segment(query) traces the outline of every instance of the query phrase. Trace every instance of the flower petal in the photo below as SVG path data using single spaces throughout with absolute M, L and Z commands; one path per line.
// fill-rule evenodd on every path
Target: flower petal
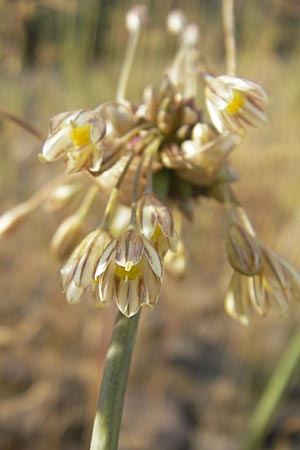
M 161 279 L 162 279 L 163 275 L 163 269 L 161 260 L 157 252 L 154 247 L 150 242 L 145 239 L 144 242 L 144 249 L 145 255 L 149 263 L 151 268 L 156 275 Z
M 143 254 L 144 248 L 144 241 L 142 237 L 139 233 L 134 230 L 128 230 L 119 237 L 117 238 L 116 243 L 115 258 L 115 262 L 120 266 L 125 267 L 129 263 L 133 266 L 137 265 L 141 259 Z
M 113 239 L 107 246 L 100 257 L 99 261 L 94 274 L 95 279 L 103 273 L 106 269 L 108 265 L 110 258 L 111 258 L 116 246 L 116 239 Z

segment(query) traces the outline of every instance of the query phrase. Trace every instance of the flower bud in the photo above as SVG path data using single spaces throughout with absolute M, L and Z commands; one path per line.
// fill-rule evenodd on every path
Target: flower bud
M 249 325 L 249 305 L 250 301 L 249 298 L 248 281 L 248 277 L 246 277 L 237 272 L 234 272 L 231 279 L 229 289 L 225 299 L 225 309 L 228 315 L 239 321 L 243 325 Z
M 32 212 L 33 207 L 28 203 L 23 203 L 18 205 L 12 209 L 0 216 L 0 238 L 8 234 L 16 228 L 20 224 L 24 221 L 28 214 Z
M 64 184 L 57 186 L 50 192 L 41 205 L 43 209 L 48 213 L 50 213 L 62 210 L 68 204 L 72 201 L 82 186 L 80 183 L 74 183 L 72 184 Z
M 152 194 L 145 194 L 140 200 L 138 204 L 138 220 L 141 231 L 146 238 L 149 239 L 161 255 L 165 255 L 168 249 L 176 252 L 178 241 L 178 236 L 174 227 L 174 223 L 171 211 L 159 198 Z
M 64 220 L 59 226 L 53 236 L 50 245 L 51 251 L 60 259 L 62 259 L 70 253 L 78 242 L 81 235 L 82 229 L 82 218 L 77 215 L 79 214 L 73 214 Z
M 168 14 L 167 19 L 167 28 L 170 33 L 176 35 L 182 32 L 184 28 L 186 25 L 186 18 L 182 11 L 178 9 L 175 9 Z
M 147 25 L 149 21 L 149 18 L 147 9 L 145 5 L 137 5 L 135 6 L 129 10 L 126 16 L 126 27 L 128 31 L 133 33 L 138 31 L 141 27 Z
M 183 241 L 180 239 L 178 242 L 177 252 L 168 251 L 164 259 L 164 266 L 167 272 L 176 279 L 179 279 L 185 276 L 187 267 L 186 253 Z
M 188 47 L 192 47 L 196 46 L 199 40 L 200 35 L 199 34 L 199 29 L 197 25 L 193 23 L 191 23 L 186 26 L 183 32 L 182 39 L 183 37 L 183 43 Z
M 229 228 L 226 243 L 226 248 L 230 263 L 234 269 L 241 273 L 249 276 L 257 274 L 260 271 L 262 262 L 260 249 L 256 242 L 256 239 L 252 236 L 240 225 L 236 223 L 232 223 Z

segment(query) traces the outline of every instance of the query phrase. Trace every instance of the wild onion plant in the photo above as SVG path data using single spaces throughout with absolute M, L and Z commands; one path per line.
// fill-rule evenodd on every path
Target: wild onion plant
M 261 86 L 251 81 L 237 77 L 235 73 L 235 51 L 230 10 L 224 12 L 227 55 L 227 73 L 219 75 L 208 73 L 199 42 L 199 31 L 197 25 L 189 22 L 180 10 L 172 11 L 167 18 L 168 30 L 178 38 L 178 50 L 163 74 L 158 86 L 146 86 L 141 104 L 135 104 L 126 98 L 126 88 L 128 83 L 140 32 L 149 21 L 146 7 L 136 6 L 127 13 L 126 22 L 129 38 L 126 53 L 114 99 L 92 108 L 59 113 L 50 119 L 49 133 L 43 144 L 39 157 L 42 162 L 63 161 L 66 173 L 43 188 L 27 201 L 2 215 L 0 219 L 0 235 L 3 236 L 24 220 L 34 209 L 44 202 L 52 202 L 61 207 L 72 197 L 81 197 L 81 205 L 59 225 L 51 241 L 51 248 L 64 262 L 60 272 L 62 288 L 69 303 L 76 304 L 85 297 L 92 296 L 97 307 L 102 308 L 115 302 L 119 311 L 115 324 L 112 341 L 108 353 L 94 426 L 91 448 L 95 450 L 117 450 L 124 397 L 130 363 L 140 312 L 145 307 L 153 308 L 158 300 L 165 269 L 178 276 L 185 271 L 185 252 L 181 228 L 181 216 L 191 217 L 200 197 L 208 197 L 222 203 L 226 211 L 227 223 L 226 248 L 229 262 L 233 269 L 229 290 L 225 299 L 225 309 L 234 318 L 247 325 L 253 308 L 258 314 L 265 315 L 272 309 L 281 314 L 287 314 L 290 300 L 300 298 L 300 275 L 292 265 L 265 245 L 257 235 L 236 193 L 235 185 L 238 177 L 229 160 L 229 155 L 245 139 L 248 127 L 257 127 L 266 123 L 266 111 L 268 96 Z M 95 203 L 99 191 L 106 193 L 108 199 L 99 226 L 78 243 L 85 219 Z M 19 119 L 20 124 L 39 137 L 41 136 Z M 206 104 L 199 105 L 200 93 Z

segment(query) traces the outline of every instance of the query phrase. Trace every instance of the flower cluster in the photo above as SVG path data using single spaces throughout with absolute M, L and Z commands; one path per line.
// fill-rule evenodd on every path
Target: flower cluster
M 64 160 L 66 176 L 45 187 L 32 199 L 0 217 L 0 234 L 5 234 L 41 203 L 50 210 L 62 207 L 73 197 L 88 189 L 78 209 L 59 226 L 51 242 L 51 248 L 60 257 L 66 259 L 61 271 L 62 287 L 69 303 L 78 303 L 89 289 L 101 307 L 115 300 L 120 311 L 128 317 L 137 313 L 142 306 L 154 306 L 158 298 L 163 276 L 163 264 L 169 272 L 179 276 L 186 270 L 185 251 L 181 233 L 180 216 L 190 215 L 196 198 L 202 195 L 211 197 L 223 203 L 227 211 L 228 228 L 226 245 L 229 261 L 234 270 L 225 304 L 227 312 L 244 323 L 248 323 L 250 304 L 259 314 L 264 314 L 271 308 L 286 314 L 289 297 L 300 297 L 300 277 L 295 269 L 280 256 L 266 248 L 256 235 L 232 188 L 232 182 L 238 178 L 228 159 L 229 154 L 239 145 L 246 133 L 248 127 L 256 127 L 266 122 L 267 94 L 261 86 L 245 79 L 227 75 L 215 76 L 206 72 L 198 47 L 199 32 L 197 25 L 189 23 L 181 11 L 173 11 L 168 17 L 167 23 L 169 31 L 178 36 L 179 48 L 173 60 L 166 70 L 159 86 L 146 86 L 141 104 L 132 104 L 125 97 L 125 90 L 139 33 L 148 20 L 146 7 L 134 7 L 126 17 L 127 29 L 130 35 L 129 46 L 117 90 L 116 98 L 92 109 L 60 113 L 51 119 L 49 133 L 40 154 L 41 161 Z M 107 193 L 108 201 L 100 225 L 80 242 L 80 236 L 84 220 L 99 191 Z M 206 105 L 198 106 L 198 91 L 202 85 Z

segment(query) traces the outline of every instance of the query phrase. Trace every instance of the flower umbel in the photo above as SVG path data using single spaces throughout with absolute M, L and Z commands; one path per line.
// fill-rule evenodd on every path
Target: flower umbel
M 146 6 L 138 6 L 131 9 L 125 19 L 129 37 L 115 98 L 91 109 L 83 109 L 57 114 L 50 121 L 49 134 L 42 148 L 40 160 L 51 162 L 64 158 L 66 175 L 55 180 L 22 204 L 0 217 L 0 237 L 8 233 L 40 205 L 48 211 L 62 210 L 66 204 L 78 199 L 79 207 L 60 224 L 51 241 L 51 247 L 55 254 L 66 261 L 61 270 L 62 287 L 70 304 L 79 302 L 88 290 L 92 291 L 98 305 L 105 305 L 115 300 L 120 311 L 127 317 L 135 315 L 142 306 L 154 306 L 157 301 L 163 276 L 163 263 L 169 273 L 180 278 L 186 271 L 187 259 L 178 214 L 192 219 L 196 200 L 200 197 L 209 197 L 223 204 L 228 214 L 226 247 L 229 261 L 234 270 L 225 304 L 228 312 L 243 323 L 248 323 L 250 304 L 260 314 L 265 314 L 271 309 L 286 314 L 290 298 L 300 299 L 300 277 L 296 269 L 276 253 L 268 249 L 257 236 L 231 186 L 239 178 L 229 161 L 230 154 L 242 141 L 248 126 L 256 127 L 266 122 L 266 108 L 269 97 L 261 86 L 251 81 L 227 74 L 213 76 L 207 70 L 200 43 L 200 33 L 197 24 L 190 22 L 179 9 L 169 13 L 166 26 L 178 41 L 178 49 L 165 71 L 159 84 L 145 87 L 143 97 L 139 104 L 133 104 L 125 97 L 140 33 L 149 22 Z M 79 244 L 88 214 L 92 211 L 98 192 L 103 192 L 108 199 L 99 227 L 89 232 Z M 204 82 L 204 105 L 198 105 L 200 81 Z M 206 121 L 205 106 L 209 117 Z

